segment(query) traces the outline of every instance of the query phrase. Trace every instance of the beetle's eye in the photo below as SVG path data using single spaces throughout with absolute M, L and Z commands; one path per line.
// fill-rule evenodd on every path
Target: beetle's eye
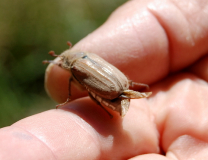
M 86 55 L 82 57 L 83 59 L 87 58 L 87 55 Z

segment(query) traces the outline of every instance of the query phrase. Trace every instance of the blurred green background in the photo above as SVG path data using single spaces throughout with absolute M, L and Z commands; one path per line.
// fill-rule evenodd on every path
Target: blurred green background
M 11 0 L 1 0 L 0 3 L 0 127 L 10 125 L 20 119 L 49 109 L 55 106 L 55 102 L 49 98 L 44 89 L 44 74 L 46 66 L 42 64 L 42 60 L 48 59 L 52 58 L 47 53 L 52 50 L 59 54 L 67 48 L 66 42 L 69 40 L 74 44 L 101 25 L 116 8 L 125 2 L 125 0 L 116 0 L 112 1 L 104 0 L 27 0 L 19 0 L 15 1 Z

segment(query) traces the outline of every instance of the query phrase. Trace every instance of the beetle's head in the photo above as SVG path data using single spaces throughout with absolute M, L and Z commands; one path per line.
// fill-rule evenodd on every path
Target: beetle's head
M 49 54 L 54 57 L 58 57 L 60 59 L 58 60 L 47 60 L 43 61 L 44 65 L 46 63 L 52 63 L 57 65 L 65 69 L 70 70 L 71 67 L 73 63 L 74 62 L 79 59 L 84 57 L 87 55 L 83 52 L 77 51 L 73 51 L 68 50 L 64 51 L 61 55 L 56 55 L 54 51 L 50 51 Z
M 75 61 L 81 59 L 79 58 L 83 58 L 86 54 L 86 53 L 79 51 L 73 51 L 67 50 L 63 52 L 59 57 L 60 57 L 62 62 L 61 67 L 66 68 L 64 69 L 69 69 L 69 71 L 72 65 Z

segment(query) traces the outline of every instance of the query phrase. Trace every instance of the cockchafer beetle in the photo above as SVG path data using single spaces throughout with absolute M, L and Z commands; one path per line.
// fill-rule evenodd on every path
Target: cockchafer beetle
M 105 106 L 115 111 L 119 112 L 122 117 L 125 116 L 129 108 L 130 103 L 130 99 L 136 99 L 149 97 L 153 92 L 140 92 L 129 89 L 130 85 L 132 87 L 135 85 L 144 87 L 149 88 L 149 86 L 145 84 L 132 82 L 131 80 L 128 80 L 126 76 L 122 72 L 112 65 L 97 55 L 92 53 L 88 53 L 80 51 L 81 52 L 75 51 L 71 51 L 69 49 L 65 51 L 60 55 L 56 55 L 53 50 L 48 53 L 54 57 L 60 57 L 61 61 L 57 62 L 45 60 L 43 63 L 54 63 L 67 70 L 70 71 L 71 75 L 69 82 L 69 96 L 66 102 L 58 105 L 57 104 L 56 108 L 69 102 L 70 102 L 71 90 L 71 82 L 74 81 L 79 87 L 84 88 L 88 91 L 89 96 L 98 104 L 112 117 L 112 116 L 105 108 Z M 71 49 L 72 44 L 69 42 L 67 43 Z

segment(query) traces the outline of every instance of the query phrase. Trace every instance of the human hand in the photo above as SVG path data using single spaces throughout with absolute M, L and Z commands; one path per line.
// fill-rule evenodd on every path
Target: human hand
M 135 1 L 128 2 L 113 13 L 106 23 L 94 32 L 75 45 L 72 49 L 86 51 L 98 54 L 109 62 L 116 66 L 132 80 L 136 82 L 151 84 L 151 90 L 154 94 L 148 99 L 131 100 L 131 104 L 129 110 L 123 120 L 117 113 L 111 112 L 115 117 L 111 120 L 109 116 L 88 97 L 78 99 L 59 109 L 54 109 L 29 117 L 17 122 L 11 126 L 0 130 L 0 135 L 1 139 L 0 146 L 0 159 L 41 159 L 124 159 L 131 158 L 135 160 L 144 159 L 156 159 L 160 160 L 171 159 L 206 159 L 208 156 L 207 152 L 208 108 L 207 100 L 208 90 L 208 19 L 208 4 L 205 0 L 191 1 Z M 46 87 L 51 97 L 60 103 L 66 100 L 68 93 L 68 83 L 69 73 L 57 66 L 52 65 L 47 69 Z M 78 91 L 73 87 L 72 92 L 73 98 L 83 97 L 86 94 Z

